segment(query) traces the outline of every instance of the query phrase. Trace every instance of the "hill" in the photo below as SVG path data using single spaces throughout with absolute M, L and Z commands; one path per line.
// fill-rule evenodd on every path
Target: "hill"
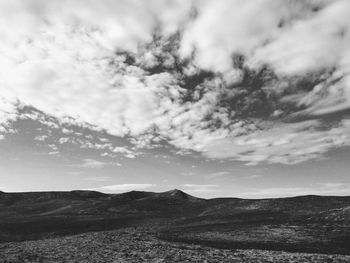
M 265 199 L 250 199 L 228 198 L 203 199 L 192 196 L 176 189 L 170 191 L 159 193 L 135 191 L 119 194 L 108 194 L 92 191 L 46 192 L 8 193 L 0 192 L 0 242 L 37 239 L 95 231 L 110 230 L 138 226 L 151 226 L 157 233 L 157 237 L 164 240 L 206 245 L 219 248 L 246 248 L 308 252 L 350 254 L 350 197 L 324 196 L 303 196 L 287 198 Z

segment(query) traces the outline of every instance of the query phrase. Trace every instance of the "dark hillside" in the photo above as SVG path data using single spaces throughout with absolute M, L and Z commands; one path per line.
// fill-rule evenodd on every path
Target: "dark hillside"
M 350 197 L 324 196 L 303 196 L 287 198 L 267 199 L 250 199 L 228 198 L 202 199 L 193 196 L 176 189 L 170 191 L 159 193 L 136 191 L 119 194 L 105 194 L 93 191 L 47 192 L 19 193 L 8 193 L 0 192 L 0 242 L 34 239 L 95 231 L 110 230 L 134 226 L 151 226 L 158 229 L 158 237 L 168 240 L 202 244 L 222 248 L 253 248 L 324 253 L 335 253 L 350 254 Z

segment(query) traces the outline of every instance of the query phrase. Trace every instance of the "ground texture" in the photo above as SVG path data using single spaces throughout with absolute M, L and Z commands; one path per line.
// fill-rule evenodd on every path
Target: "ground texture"
M 300 262 L 311 263 L 334 262 L 350 262 L 350 256 L 297 253 L 290 253 L 278 251 L 256 250 L 218 249 L 203 246 L 169 242 L 158 239 L 155 231 L 150 228 L 128 228 L 120 230 L 86 233 L 77 235 L 31 241 L 0 243 L 0 263 L 39 262 L 68 262 L 101 262 L 105 263 L 112 262 L 119 263 L 158 262 L 195 262 L 222 263 L 227 262 L 248 263 L 269 262 L 273 263 L 286 262 Z

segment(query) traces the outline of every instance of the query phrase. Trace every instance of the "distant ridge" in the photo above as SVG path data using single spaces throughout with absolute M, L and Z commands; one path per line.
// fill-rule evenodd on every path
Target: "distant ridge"
M 131 191 L 119 194 L 111 194 L 111 200 L 128 201 L 142 200 L 153 199 L 165 199 L 188 200 L 201 200 L 201 198 L 198 198 L 188 194 L 182 191 L 177 189 L 167 191 L 158 193 L 153 192 L 137 191 Z
M 338 218 L 342 221 L 350 221 L 350 196 L 321 196 L 311 195 L 281 198 L 250 199 L 232 198 L 217 198 L 209 199 L 197 198 L 178 189 L 174 189 L 169 191 L 161 192 L 131 191 L 118 194 L 108 194 L 95 191 L 84 190 L 41 192 L 28 192 L 12 193 L 0 192 L 0 219 L 12 217 L 18 218 L 30 216 L 40 216 L 48 214 L 58 216 L 69 216 L 74 217 L 83 214 L 87 214 L 102 217 L 108 217 L 147 216 L 168 216 L 175 217 L 181 214 L 185 216 L 210 216 L 214 217 L 229 216 L 246 211 L 260 211 L 279 212 L 287 213 L 294 217 L 300 215 L 319 217 L 327 217 Z
M 294 198 L 301 199 L 313 199 L 337 197 L 342 198 L 350 198 L 350 196 L 318 195 L 311 194 L 305 195 L 282 197 L 253 198 L 223 197 L 217 197 L 210 199 L 196 197 L 178 189 L 167 190 L 169 191 L 160 192 L 156 192 L 140 191 L 134 190 L 126 192 L 118 193 L 105 193 L 93 190 L 82 190 L 60 191 L 36 191 L 14 192 L 5 192 L 0 190 L 0 194 L 17 196 L 18 197 L 39 197 L 39 196 L 48 198 L 61 197 L 75 197 L 88 198 L 119 197 L 130 200 L 135 200 L 145 198 L 155 197 L 162 198 L 172 198 L 188 200 L 222 200 L 226 199 L 249 200 L 261 200 L 294 199 Z

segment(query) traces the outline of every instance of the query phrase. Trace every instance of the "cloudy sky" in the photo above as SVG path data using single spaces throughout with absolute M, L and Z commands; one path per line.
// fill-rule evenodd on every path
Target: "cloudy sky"
M 350 195 L 350 0 L 147 0 L 25 0 L 0 0 L 0 191 L 26 191 L 92 189 L 104 192 L 123 192 L 131 190 L 162 191 L 177 188 L 200 197 L 233 196 L 254 198 L 301 195 L 305 194 Z

